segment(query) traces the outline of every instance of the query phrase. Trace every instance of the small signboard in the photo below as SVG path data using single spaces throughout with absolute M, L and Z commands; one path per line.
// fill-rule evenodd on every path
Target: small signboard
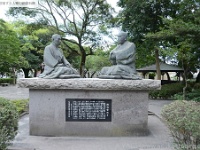
M 111 120 L 112 100 L 110 99 L 66 99 L 66 121 L 111 121 Z

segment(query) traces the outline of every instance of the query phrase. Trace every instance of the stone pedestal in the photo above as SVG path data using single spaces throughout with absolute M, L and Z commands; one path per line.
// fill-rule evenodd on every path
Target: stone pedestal
M 18 80 L 18 87 L 29 88 L 30 101 L 29 106 L 30 128 L 30 135 L 47 136 L 118 136 L 146 135 L 148 132 L 148 90 L 160 90 L 161 85 L 159 80 L 125 80 L 103 79 L 92 78 L 64 79 L 56 79 L 27 78 Z M 67 104 L 69 100 L 75 101 L 77 100 L 90 102 L 99 100 L 104 102 L 109 101 L 111 105 L 104 110 L 109 109 L 110 120 L 98 119 L 91 120 L 94 118 L 89 120 L 81 118 L 82 116 L 78 119 L 67 120 L 69 109 L 75 109 L 76 107 Z M 78 107 L 77 112 L 84 112 L 87 107 L 82 108 Z M 104 113 L 102 109 L 98 112 L 93 110 L 94 117 L 98 113 Z M 99 104 L 94 104 L 94 107 L 99 107 L 99 105 L 104 108 L 104 104 Z

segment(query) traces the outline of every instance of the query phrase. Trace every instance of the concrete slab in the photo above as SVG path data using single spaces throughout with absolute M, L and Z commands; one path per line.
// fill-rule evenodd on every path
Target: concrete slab
M 151 149 L 158 150 L 172 150 L 173 144 L 172 139 L 169 134 L 169 132 L 167 128 L 161 121 L 158 117 L 154 116 L 149 116 L 149 121 L 148 126 L 150 133 L 148 136 L 132 137 L 80 137 L 76 136 L 60 137 L 50 137 L 34 136 L 30 136 L 28 132 L 29 128 L 29 116 L 27 115 L 20 119 L 19 124 L 19 132 L 14 141 L 12 145 L 9 149 L 12 150 L 16 149 L 25 150 L 61 150 L 65 149 L 70 150 L 106 150 L 153 150 Z
M 10 100 L 23 99 L 28 99 L 29 97 L 29 89 L 27 88 L 19 88 L 15 85 L 11 85 L 2 87 L 0 85 L 0 97 L 2 97 Z

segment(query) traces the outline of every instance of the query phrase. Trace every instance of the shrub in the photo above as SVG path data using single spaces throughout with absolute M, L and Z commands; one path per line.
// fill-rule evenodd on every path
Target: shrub
M 0 99 L 0 148 L 1 150 L 5 150 L 11 140 L 14 139 L 15 136 L 17 132 L 18 126 L 18 114 L 15 106 L 9 101 L 5 99 L 1 98 Z
M 17 111 L 19 115 L 27 111 L 28 107 L 28 102 L 30 101 L 23 99 L 19 100 L 15 100 L 11 101 L 16 107 Z
M 175 94 L 181 92 L 182 92 L 184 85 L 181 83 L 173 83 L 171 84 L 165 84 L 161 86 L 161 90 L 154 90 L 149 93 L 150 98 L 155 98 L 153 99 L 159 98 L 166 99 L 170 98 Z
M 14 79 L 12 78 L 0 78 L 0 83 L 8 83 L 13 84 L 14 83 Z
M 187 92 L 185 98 L 185 100 L 190 100 L 200 102 L 200 89 L 193 89 L 191 92 Z M 183 100 L 183 94 L 181 93 L 176 94 L 174 95 L 174 99 L 179 100 Z
M 164 119 L 166 122 L 170 130 L 176 145 L 175 149 L 188 150 L 200 150 L 200 116 L 199 118 L 200 110 L 200 103 L 192 101 L 181 101 L 179 100 L 167 105 L 162 109 L 162 113 L 161 114 Z
M 195 83 L 194 88 L 195 89 L 200 89 L 200 83 Z

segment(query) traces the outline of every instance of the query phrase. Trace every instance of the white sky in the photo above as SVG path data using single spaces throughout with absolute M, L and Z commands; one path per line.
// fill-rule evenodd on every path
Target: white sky
M 8 5 L 3 5 L 0 3 L 0 19 L 2 19 L 6 21 L 12 21 L 12 17 L 10 16 L 6 16 L 5 14 L 8 9 L 9 9 Z M 117 4 L 118 0 L 107 0 L 107 1 L 111 6 L 115 8 L 116 11 L 119 11 L 120 9 L 121 8 L 117 7 Z M 9 2 L 11 0 L 0 0 L 0 2 Z
M 8 5 L 1 5 L 1 3 L 0 4 L 0 19 L 2 19 L 8 22 L 11 21 L 11 22 L 15 20 L 14 18 L 10 16 L 6 16 L 5 14 L 8 9 L 9 9 Z M 115 38 L 117 37 L 115 37 L 118 33 L 120 29 L 118 28 L 113 28 L 112 31 L 114 37 L 113 37 L 114 39 L 113 40 L 111 38 L 105 37 L 109 43 L 113 43 L 115 41 L 112 41 L 117 39 Z M 117 13 L 120 9 L 120 7 L 117 7 L 117 2 L 120 0 L 107 0 L 108 3 L 114 8 L 115 8 L 115 9 Z M 0 0 L 0 2 L 6 2 L 10 1 L 12 0 Z M 17 0 L 20 1 L 26 1 L 24 0 Z M 35 0 L 30 0 L 33 1 Z

